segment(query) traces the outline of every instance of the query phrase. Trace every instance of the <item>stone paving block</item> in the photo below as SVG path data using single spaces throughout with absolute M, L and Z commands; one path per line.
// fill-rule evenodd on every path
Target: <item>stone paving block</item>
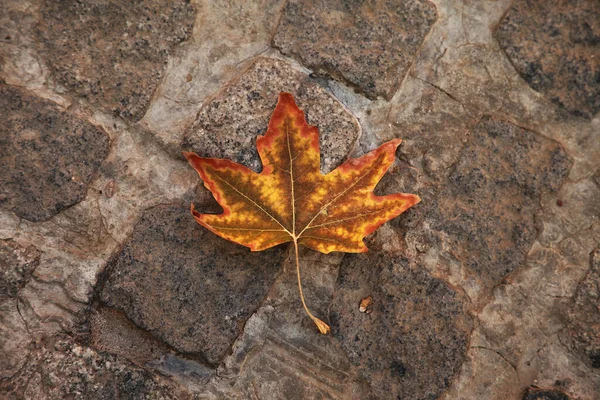
M 356 364 L 371 386 L 376 398 L 432 399 L 438 397 L 450 384 L 462 364 L 468 345 L 471 323 L 465 312 L 466 300 L 445 283 L 419 268 L 411 267 L 407 259 L 390 255 L 373 253 L 364 255 L 346 255 L 342 263 L 331 310 L 332 332 L 346 351 L 351 361 Z M 372 296 L 372 313 L 364 313 L 359 310 L 360 300 Z
M 0 90 L 10 95 L 0 97 L 0 156 L 15 161 L 22 154 L 29 164 L 0 169 L 0 398 L 61 399 L 65 398 L 338 399 L 595 399 L 600 391 L 597 320 L 598 252 L 600 241 L 600 133 L 598 129 L 598 4 L 592 1 L 527 2 L 519 0 L 449 1 L 269 1 L 151 0 L 147 2 L 7 0 L 0 4 Z M 205 212 L 220 211 L 179 151 L 188 149 L 206 156 L 231 158 L 259 171 L 254 139 L 264 132 L 280 91 L 291 91 L 321 134 L 323 170 L 329 171 L 351 154 L 360 155 L 395 137 L 403 139 L 396 161 L 376 191 L 381 194 L 400 191 L 419 194 L 423 201 L 367 238 L 369 253 L 363 255 L 321 254 L 303 248 L 300 253 L 305 298 L 313 313 L 333 326 L 330 335 L 320 335 L 301 308 L 293 260 L 284 246 L 257 254 L 216 237 L 189 216 L 189 201 Z M 373 302 L 363 314 L 358 304 L 367 297 Z
M 499 283 L 505 276 L 519 266 L 524 265 L 527 254 L 536 237 L 537 231 L 535 216 L 541 209 L 539 198 L 541 194 L 556 191 L 568 175 L 572 161 L 563 148 L 558 144 L 534 133 L 500 120 L 484 117 L 470 132 L 464 131 L 464 138 L 451 138 L 443 145 L 451 149 L 458 146 L 456 162 L 434 179 L 418 176 L 411 180 L 406 168 L 395 169 L 382 181 L 380 189 L 388 193 L 399 190 L 418 194 L 423 199 L 422 203 L 392 225 L 406 232 L 407 240 L 423 254 L 425 260 L 436 260 L 433 267 L 438 274 L 450 275 L 453 263 L 459 263 L 463 270 L 458 284 L 467 290 L 474 300 L 484 291 Z
M 340 164 L 347 157 L 359 135 L 360 129 L 358 122 L 342 105 L 305 74 L 295 69 L 289 64 L 283 61 L 265 58 L 260 58 L 238 79 L 229 85 L 199 112 L 195 123 L 186 133 L 182 146 L 183 150 L 196 152 L 200 156 L 208 157 L 227 158 L 246 165 L 256 171 L 260 170 L 260 163 L 255 145 L 256 137 L 265 133 L 280 92 L 285 91 L 293 94 L 298 105 L 305 113 L 308 123 L 319 128 L 321 152 L 321 167 L 323 172 L 329 172 Z
M 534 89 L 543 94 L 554 103 L 560 105 L 575 115 L 590 118 L 600 111 L 600 3 L 595 0 L 589 0 L 541 2 L 520 0 L 514 2 L 495 32 L 496 37 L 522 78 Z
M 136 121 L 142 118 L 159 83 L 169 54 L 177 44 L 186 39 L 192 28 L 195 16 L 194 8 L 185 0 L 170 1 L 156 0 L 143 2 L 94 0 L 83 2 L 44 2 L 40 12 L 40 22 L 36 28 L 40 51 L 54 74 L 57 81 L 76 95 L 85 98 L 94 106 L 100 106 L 117 116 Z
M 463 149 L 458 161 L 449 177 L 451 183 L 444 188 L 448 191 L 430 203 L 432 207 L 439 200 L 440 211 L 422 210 L 432 227 L 446 233 L 450 239 L 449 247 L 453 248 L 469 269 L 491 287 L 511 271 L 523 264 L 536 235 L 534 215 L 540 211 L 539 196 L 545 192 L 556 191 L 567 176 L 572 162 L 563 148 L 558 144 L 506 122 L 485 118 L 475 127 L 470 141 Z
M 299 298 L 296 271 L 289 257 L 281 273 L 271 288 L 262 307 L 245 323 L 243 332 L 232 347 L 232 351 L 218 367 L 218 377 L 226 379 L 228 391 L 223 395 L 223 381 L 215 380 L 206 388 L 211 392 L 216 390 L 221 393 L 217 398 L 234 398 L 245 399 L 252 398 L 286 400 L 293 399 L 372 399 L 373 395 L 368 382 L 362 377 L 333 336 L 319 334 L 315 325 L 304 312 Z M 329 312 L 343 253 L 322 254 L 301 246 L 299 255 L 301 268 L 303 291 L 307 303 L 314 314 L 330 323 Z
M 124 311 L 132 321 L 182 353 L 193 353 L 205 358 L 210 364 L 217 364 L 225 356 L 233 341 L 240 333 L 246 319 L 257 309 L 275 278 L 287 253 L 285 246 L 280 246 L 268 251 L 250 254 L 248 249 L 222 239 L 198 225 L 191 215 L 188 207 L 163 205 L 147 210 L 135 227 L 133 236 L 111 264 L 100 295 L 101 301 L 111 307 Z
M 20 217 L 35 222 L 46 220 L 55 215 L 65 208 L 80 202 L 85 197 L 88 185 L 100 165 L 108 154 L 109 138 L 103 131 L 91 124 L 61 110 L 51 102 L 32 96 L 22 89 L 0 84 L 0 118 L 3 122 L 0 127 L 0 201 L 0 207 L 12 211 Z
M 26 363 L 29 354 L 28 347 L 32 338 L 29 333 L 29 329 L 25 323 L 23 317 L 19 308 L 18 299 L 14 298 L 8 299 L 0 299 L 0 397 L 2 397 L 2 381 L 9 379 Z
M 207 99 L 219 92 L 224 84 L 244 71 L 254 56 L 264 52 L 278 22 L 284 0 L 276 0 L 238 1 L 233 8 L 230 0 L 196 0 L 194 4 L 201 18 L 201 23 L 196 25 L 190 38 L 170 57 L 164 77 L 155 93 L 149 108 L 141 122 L 170 150 L 178 154 L 181 141 L 186 129 L 193 123 L 199 110 Z
M 352 86 L 371 99 L 381 96 L 387 99 L 392 97 L 410 67 L 419 47 L 436 19 L 436 8 L 431 2 L 418 0 L 402 1 L 334 1 L 313 0 L 309 1 L 291 1 L 287 3 L 272 44 L 284 54 L 295 58 L 309 68 L 320 74 L 327 74 Z

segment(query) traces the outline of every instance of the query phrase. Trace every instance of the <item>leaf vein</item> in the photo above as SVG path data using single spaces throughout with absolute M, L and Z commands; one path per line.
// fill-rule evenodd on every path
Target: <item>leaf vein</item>
M 299 238 L 302 234 L 302 233 L 308 229 L 312 223 L 322 212 L 325 209 L 335 202 L 350 190 L 357 184 L 366 176 L 375 169 L 378 163 L 374 162 L 372 166 L 362 175 L 354 182 L 329 202 L 320 208 L 320 209 L 309 222 L 306 226 L 300 233 L 298 236 Z
M 291 235 L 291 234 L 280 221 L 273 216 L 260 205 L 255 201 L 240 191 L 230 183 L 226 180 L 217 175 L 215 175 L 216 178 L 220 180 L 231 188 L 239 194 L 257 207 L 278 224 L 287 232 Z

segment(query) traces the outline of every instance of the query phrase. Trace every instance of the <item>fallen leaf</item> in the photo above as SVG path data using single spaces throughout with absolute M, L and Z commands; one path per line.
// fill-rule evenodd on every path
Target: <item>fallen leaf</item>
M 259 173 L 227 159 L 205 158 L 189 152 L 183 153 L 223 209 L 222 214 L 202 214 L 196 211 L 192 203 L 191 212 L 198 223 L 225 239 L 247 246 L 253 251 L 259 251 L 287 242 L 294 242 L 298 282 L 302 302 L 306 311 L 322 333 L 329 332 L 329 325 L 312 315 L 305 303 L 301 285 L 298 250 L 300 244 L 323 253 L 338 251 L 356 253 L 368 251 L 363 239 L 381 225 L 420 201 L 417 195 L 400 193 L 377 197 L 372 191 L 393 162 L 400 139 L 392 140 L 358 159 L 350 159 L 328 174 L 321 174 L 318 128 L 307 124 L 304 114 L 295 103 L 291 93 L 281 93 L 265 135 L 257 137 L 256 146 L 264 169 Z
M 359 311 L 363 313 L 367 313 L 368 314 L 372 312 L 372 296 L 366 296 L 368 297 L 362 299 L 359 305 Z

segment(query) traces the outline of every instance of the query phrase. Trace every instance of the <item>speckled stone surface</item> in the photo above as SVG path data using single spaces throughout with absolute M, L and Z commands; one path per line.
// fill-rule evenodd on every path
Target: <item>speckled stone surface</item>
M 535 214 L 540 211 L 539 196 L 545 192 L 556 191 L 567 176 L 572 162 L 563 148 L 558 144 L 504 121 L 484 118 L 476 126 L 460 155 L 458 163 L 454 165 L 448 178 L 450 182 L 444 183 L 445 192 L 430 197 L 429 206 L 421 208 L 422 216 L 429 221 L 432 228 L 444 233 L 450 239 L 448 246 L 453 249 L 454 254 L 485 286 L 492 287 L 505 276 L 524 262 L 525 257 L 535 238 Z M 439 209 L 433 210 L 437 202 Z
M 247 249 L 221 239 L 197 224 L 190 214 L 188 207 L 168 206 L 158 206 L 146 212 L 136 226 L 131 239 L 111 264 L 100 295 L 101 301 L 107 305 L 124 311 L 131 320 L 181 352 L 188 353 L 197 353 L 213 364 L 218 364 L 228 351 L 233 341 L 240 333 L 246 319 L 257 309 L 274 279 L 287 252 L 284 246 L 269 251 L 253 254 Z
M 420 268 L 411 265 L 408 259 L 382 253 L 364 255 L 346 255 L 341 265 L 330 316 L 332 321 L 333 334 L 340 342 L 352 362 L 358 365 L 359 369 L 371 385 L 375 398 L 429 399 L 438 397 L 448 386 L 460 369 L 466 353 L 471 326 L 471 320 L 465 313 L 466 300 L 441 280 L 432 277 Z M 361 313 L 358 306 L 361 300 L 369 295 L 373 298 L 372 313 Z
M 103 131 L 88 122 L 63 111 L 53 103 L 34 96 L 24 90 L 7 85 L 0 84 L 0 118 L 3 122 L 0 129 L 0 208 L 11 210 L 20 217 L 32 221 L 43 221 L 55 215 L 65 208 L 81 201 L 85 196 L 89 183 L 108 152 L 109 138 Z
M 48 64 L 58 82 L 75 95 L 83 97 L 94 106 L 99 106 L 115 115 L 132 120 L 138 120 L 143 117 L 154 91 L 159 83 L 169 54 L 177 44 L 186 39 L 192 28 L 195 14 L 194 9 L 189 3 L 182 0 L 170 1 L 155 0 L 147 2 L 100 1 L 66 3 L 62 2 L 44 2 L 40 9 L 41 19 L 36 28 L 41 53 Z
M 0 210 L 0 399 L 122 398 L 236 400 L 338 399 L 558 399 L 597 400 L 600 389 L 598 369 L 598 251 L 600 244 L 600 140 L 597 94 L 598 6 L 594 1 L 529 2 L 509 0 L 354 1 L 216 0 L 124 2 L 97 0 L 82 3 L 33 0 L 0 1 L 0 80 L 1 154 L 0 183 Z M 300 302 L 294 258 L 285 246 L 255 253 L 219 238 L 197 224 L 189 213 L 190 201 L 203 213 L 221 210 L 180 152 L 187 149 L 209 157 L 227 157 L 260 171 L 254 138 L 264 132 L 281 90 L 292 92 L 309 121 L 320 129 L 322 171 L 327 172 L 349 157 L 358 157 L 391 139 L 402 138 L 394 163 L 375 193 L 417 193 L 422 201 L 366 238 L 368 254 L 323 254 L 300 248 L 303 294 L 311 311 L 333 327 L 330 335 L 320 335 Z M 358 303 L 371 295 L 372 305 L 362 314 Z
M 540 2 L 519 0 L 515 2 L 500 24 L 495 34 L 520 75 L 535 90 L 543 94 L 554 103 L 565 108 L 574 115 L 590 118 L 600 111 L 600 3 L 595 0 Z
M 600 370 L 600 249 L 596 249 L 590 256 L 590 270 L 586 277 L 579 285 L 571 306 L 569 312 L 570 325 L 566 335 L 565 340 L 577 353 L 586 364 L 596 370 Z
M 16 296 L 19 289 L 23 287 L 29 279 L 34 270 L 39 263 L 40 252 L 33 246 L 26 247 L 21 245 L 13 240 L 0 240 L 0 301 L 7 298 Z
M 192 398 L 192 394 L 184 389 L 169 382 L 161 376 L 151 373 L 120 357 L 105 353 L 101 353 L 78 344 L 67 336 L 54 336 L 32 345 L 30 356 L 27 364 L 9 381 L 0 381 L 0 395 L 6 398 L 23 399 L 49 399 L 80 398 L 101 400 L 118 398 L 129 399 L 149 398 L 158 399 L 181 399 Z
M 284 54 L 295 58 L 318 73 L 328 75 L 355 87 L 369 98 L 380 96 L 389 99 L 394 93 L 410 67 L 414 55 L 436 19 L 436 10 L 433 4 L 427 1 L 417 0 L 403 1 L 316 1 L 289 1 L 286 5 L 272 44 Z
M 545 389 L 535 387 L 531 387 L 527 389 L 527 390 L 522 400 L 570 400 L 570 397 L 565 393 L 559 390 Z
M 572 161 L 560 145 L 507 122 L 484 117 L 471 128 L 461 124 L 463 130 L 445 140 L 441 150 L 436 145 L 444 135 L 444 130 L 427 134 L 434 137 L 418 139 L 418 146 L 426 148 L 422 175 L 418 175 L 404 165 L 393 169 L 380 185 L 382 192 L 406 191 L 411 192 L 418 190 L 423 201 L 419 206 L 408 212 L 398 227 L 423 257 L 434 254 L 444 260 L 441 267 L 450 270 L 452 263 L 458 263 L 464 271 L 463 280 L 475 286 L 490 289 L 496 285 L 508 274 L 523 263 L 536 235 L 536 215 L 540 210 L 539 197 L 542 193 L 556 191 L 568 174 Z M 424 150 L 414 149 L 410 144 L 399 151 L 400 159 L 413 160 Z M 431 161 L 444 162 L 444 155 L 456 160 L 441 170 L 433 169 Z M 412 143 L 419 133 L 410 133 L 405 136 Z M 445 128 L 456 132 L 451 118 Z
M 246 72 L 228 86 L 200 110 L 195 122 L 185 135 L 182 146 L 183 150 L 196 152 L 199 156 L 224 158 L 228 158 L 245 165 L 258 172 L 261 168 L 255 145 L 256 137 L 264 133 L 280 92 L 291 92 L 300 108 L 304 111 L 309 124 L 319 126 L 322 172 L 329 172 L 340 164 L 352 149 L 360 130 L 357 120 L 338 102 L 307 75 L 286 62 L 278 60 L 259 58 Z

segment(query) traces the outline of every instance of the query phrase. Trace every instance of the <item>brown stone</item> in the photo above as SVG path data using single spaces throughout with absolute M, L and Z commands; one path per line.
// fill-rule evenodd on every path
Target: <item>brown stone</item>
M 578 287 L 569 311 L 569 333 L 575 351 L 587 365 L 597 370 L 600 369 L 600 249 L 596 249 L 590 256 L 590 270 L 585 279 L 580 283 Z
M 188 2 L 181 0 L 172 1 L 156 0 L 144 2 L 96 1 L 82 2 L 45 2 L 41 9 L 41 20 L 36 29 L 41 52 L 54 74 L 57 81 L 75 94 L 119 116 L 136 121 L 143 117 L 164 70 L 168 55 L 175 45 L 186 39 L 192 28 L 194 19 L 194 9 Z
M 182 353 L 193 353 L 206 359 L 209 363 L 216 364 L 225 356 L 232 343 L 240 333 L 247 318 L 257 309 L 275 278 L 287 254 L 285 245 L 266 251 L 252 254 L 249 249 L 218 237 L 196 223 L 186 206 L 170 206 L 164 205 L 147 210 L 134 229 L 133 236 L 110 266 L 100 294 L 102 302 L 111 307 L 124 311 L 132 321 Z
M 15 297 L 19 289 L 23 287 L 29 279 L 34 270 L 39 263 L 40 252 L 33 246 L 23 247 L 13 240 L 0 240 L 0 301 L 9 297 Z
M 360 370 L 370 384 L 377 398 L 398 398 L 421 399 L 437 398 L 450 384 L 455 374 L 459 371 L 467 350 L 470 327 L 470 320 L 465 313 L 465 299 L 443 282 L 417 267 L 411 267 L 407 259 L 383 254 L 372 253 L 365 255 L 346 255 L 342 263 L 330 315 L 333 335 L 339 340 L 352 362 L 358 365 Z M 358 304 L 367 294 L 372 297 L 372 312 L 368 314 L 359 312 Z
M 331 1 L 316 0 L 312 1 L 291 1 L 287 3 L 272 44 L 286 55 L 293 57 L 319 74 L 327 74 L 356 88 L 370 99 L 380 96 L 390 99 L 398 88 L 408 70 L 419 47 L 436 19 L 436 10 L 433 4 L 427 1 L 416 0 L 404 1 Z
M 456 138 L 445 143 L 456 156 L 456 162 L 446 170 L 432 176 L 419 186 L 419 181 L 426 178 L 410 176 L 409 169 L 392 170 L 390 176 L 382 180 L 381 190 L 388 193 L 399 190 L 418 194 L 422 199 L 421 203 L 391 224 L 406 233 L 421 251 L 437 258 L 436 273 L 442 273 L 453 262 L 459 263 L 466 271 L 459 284 L 464 287 L 471 285 L 468 280 L 473 279 L 478 292 L 481 288 L 491 288 L 517 267 L 525 264 L 526 256 L 536 237 L 535 215 L 540 212 L 539 196 L 544 193 L 556 191 L 568 175 L 572 161 L 560 145 L 541 136 L 506 122 L 485 117 L 463 138 Z M 432 149 L 436 152 L 425 156 L 435 159 L 438 149 Z M 462 146 L 458 152 L 455 146 Z
M 567 176 L 572 162 L 561 145 L 506 122 L 484 118 L 473 131 L 471 140 L 463 149 L 449 177 L 450 184 L 444 187 L 444 193 L 420 209 L 432 228 L 446 234 L 449 241 L 448 246 L 482 282 L 491 287 L 507 274 L 525 262 L 525 258 L 536 236 L 534 215 L 540 210 L 539 197 L 542 192 L 556 191 Z M 426 198 L 430 192 L 426 189 Z
M 535 90 L 542 93 L 554 103 L 563 107 L 575 115 L 592 118 L 600 109 L 600 3 L 596 0 L 536 2 L 522 0 L 514 2 L 496 30 L 496 36 L 522 78 Z
M 59 335 L 46 338 L 31 346 L 30 354 L 27 362 L 12 379 L 0 382 L 0 397 L 14 399 L 58 399 L 75 398 L 99 400 L 120 398 L 125 399 L 153 398 L 160 399 L 189 399 L 193 397 L 190 392 L 117 356 L 99 352 L 76 343 L 70 337 Z
M 538 388 L 534 386 L 530 386 L 527 390 L 522 400 L 568 400 L 571 398 L 567 394 L 559 390 L 545 389 Z
M 100 306 L 93 309 L 89 315 L 89 335 L 86 341 L 96 350 L 106 352 L 126 358 L 134 363 L 168 376 L 178 382 L 184 381 L 189 388 L 203 385 L 214 373 L 214 369 L 202 363 L 202 359 L 195 359 L 179 353 L 156 338 L 150 333 L 136 326 L 129 320 L 123 312 L 113 309 Z
M 256 151 L 255 142 L 257 136 L 265 133 L 271 115 L 276 106 L 279 93 L 283 91 L 292 93 L 298 105 L 305 113 L 308 123 L 319 128 L 321 152 L 321 165 L 323 172 L 329 172 L 343 161 L 350 151 L 359 135 L 360 128 L 355 118 L 336 100 L 305 74 L 283 61 L 265 58 L 259 58 L 238 80 L 232 83 L 201 109 L 194 124 L 186 133 L 182 146 L 183 150 L 196 152 L 199 156 L 227 158 L 246 165 L 256 171 L 260 171 L 260 162 Z
M 35 222 L 48 219 L 62 210 L 83 200 L 87 191 L 87 187 L 101 163 L 108 154 L 109 138 L 105 133 L 93 125 L 61 110 L 51 102 L 33 96 L 18 88 L 0 84 L 0 118 L 3 122 L 0 126 L 0 202 L 0 208 L 8 209 L 20 217 Z

